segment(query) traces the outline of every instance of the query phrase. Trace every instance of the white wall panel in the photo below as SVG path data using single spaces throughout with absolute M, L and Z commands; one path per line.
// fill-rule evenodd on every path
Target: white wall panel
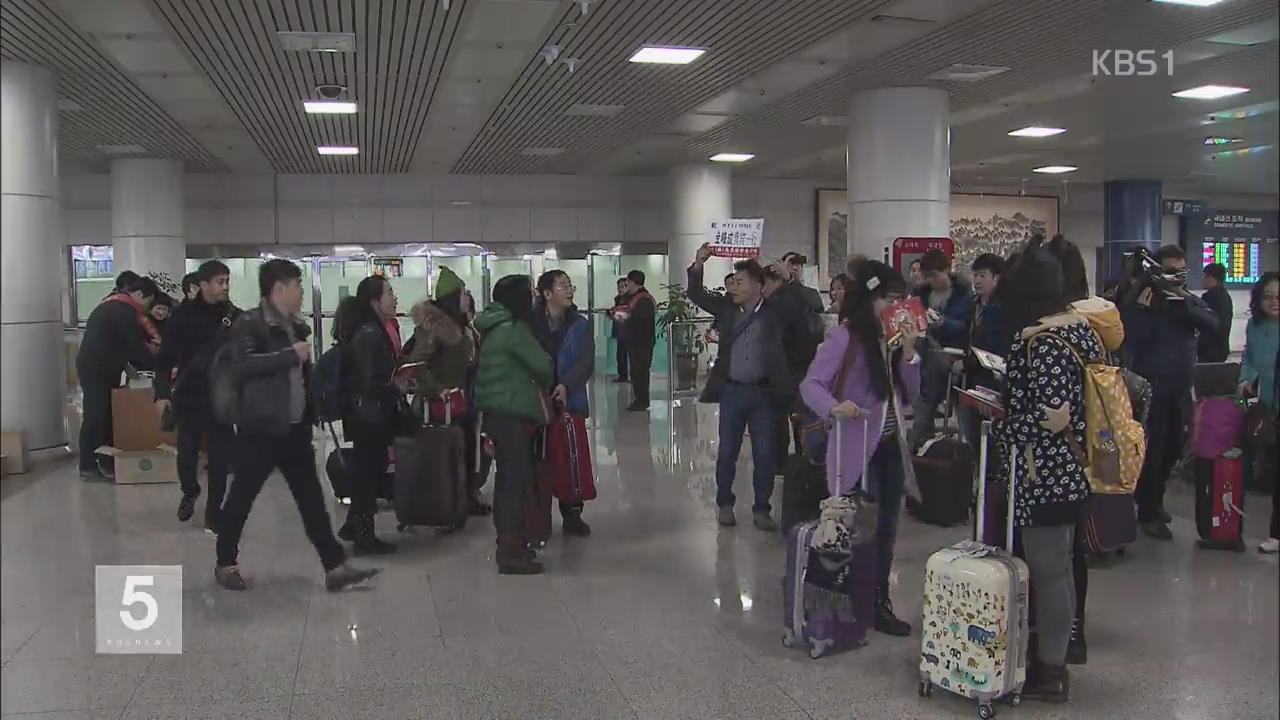
M 482 231 L 480 243 L 491 243 L 528 242 L 530 237 L 530 210 L 526 207 L 509 208 L 495 207 L 488 207 L 480 214 Z
M 621 242 L 624 238 L 623 227 L 623 213 L 621 209 L 589 207 L 579 209 L 578 236 L 578 242 Z
M 435 208 L 433 215 L 433 241 L 443 243 L 480 242 L 481 232 L 480 210 L 474 206 L 445 206 Z
M 319 206 L 311 207 L 286 207 L 278 208 L 279 242 L 283 244 L 332 244 L 334 240 L 334 220 L 332 207 Z
M 368 205 L 340 204 L 335 206 L 333 212 L 333 235 L 335 243 L 346 243 L 365 244 L 383 242 L 382 212 L 380 207 L 372 203 Z
M 423 243 L 432 242 L 432 223 L 433 209 L 429 207 L 395 206 L 382 207 L 382 229 L 384 242 L 395 243 Z

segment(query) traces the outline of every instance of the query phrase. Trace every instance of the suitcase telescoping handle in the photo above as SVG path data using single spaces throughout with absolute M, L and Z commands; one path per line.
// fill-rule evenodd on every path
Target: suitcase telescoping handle
M 842 450 L 843 418 L 833 417 L 833 426 L 829 434 L 834 435 L 836 459 L 835 457 L 835 466 L 836 490 L 843 488 L 843 454 Z M 862 421 L 864 425 L 864 442 L 863 465 L 860 483 L 864 495 L 869 495 L 868 471 L 870 458 L 870 454 L 867 449 L 869 428 L 869 420 L 863 417 Z
M 985 536 L 986 508 L 986 479 L 988 467 L 988 454 L 991 420 L 984 420 L 980 426 L 980 436 L 978 482 L 978 497 L 976 517 L 976 538 L 980 543 Z M 1008 552 L 1013 553 L 1014 519 L 1014 509 L 1016 480 L 1017 444 L 1010 444 L 1009 475 L 1007 495 L 1005 539 L 1005 548 Z

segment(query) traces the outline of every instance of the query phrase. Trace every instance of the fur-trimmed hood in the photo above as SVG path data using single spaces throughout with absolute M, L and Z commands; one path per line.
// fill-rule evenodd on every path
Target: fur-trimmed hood
M 415 325 L 429 333 L 442 343 L 448 345 L 454 345 L 462 339 L 462 330 L 444 311 L 427 299 L 414 305 L 411 312 Z
M 1069 306 L 1071 310 L 1085 317 L 1089 323 L 1098 334 L 1106 351 L 1112 353 L 1117 352 L 1123 343 L 1125 335 L 1124 327 L 1118 307 L 1110 301 L 1097 296 L 1093 296 L 1073 303 Z

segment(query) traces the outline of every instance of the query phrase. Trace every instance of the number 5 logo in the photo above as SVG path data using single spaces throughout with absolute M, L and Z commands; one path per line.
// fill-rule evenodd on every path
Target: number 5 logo
M 130 575 L 126 577 L 121 604 L 127 607 L 140 603 L 145 607 L 145 615 L 140 619 L 135 619 L 131 609 L 120 610 L 119 615 L 124 625 L 132 631 L 143 631 L 154 625 L 158 618 L 159 610 L 157 601 L 150 593 L 135 589 L 140 586 L 147 587 L 154 587 L 154 576 L 148 575 Z

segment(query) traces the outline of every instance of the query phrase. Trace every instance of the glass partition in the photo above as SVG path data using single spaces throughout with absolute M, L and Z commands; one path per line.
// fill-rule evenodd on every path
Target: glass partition
M 75 293 L 74 320 L 79 324 L 83 324 L 89 315 L 114 287 L 115 273 L 112 246 L 75 246 L 70 249 L 72 260 L 74 289 Z
M 572 283 L 575 287 L 575 296 L 574 301 L 580 312 L 586 313 L 591 309 L 589 305 L 589 284 L 588 261 L 584 259 L 543 259 L 544 272 L 552 270 L 559 270 L 568 274 Z
M 656 303 L 662 304 L 667 300 L 668 292 L 662 288 L 668 284 L 667 255 L 622 255 L 618 257 L 620 271 L 617 277 L 623 277 L 633 270 L 639 270 L 645 273 L 646 279 L 645 286 L 653 296 Z M 659 335 L 655 345 L 651 367 L 655 374 L 667 373 L 667 339 L 665 335 Z M 662 310 L 658 309 L 661 317 Z
M 474 298 L 478 309 L 483 307 L 485 294 L 483 288 L 483 256 L 478 255 L 448 256 L 441 256 L 433 257 L 433 270 L 430 286 L 433 295 L 440 268 L 447 267 L 458 275 Z

